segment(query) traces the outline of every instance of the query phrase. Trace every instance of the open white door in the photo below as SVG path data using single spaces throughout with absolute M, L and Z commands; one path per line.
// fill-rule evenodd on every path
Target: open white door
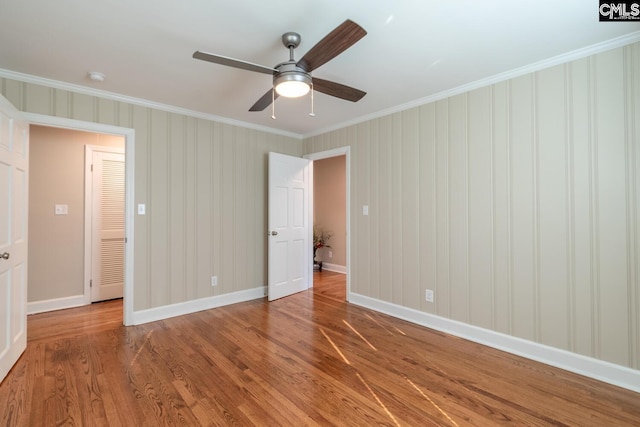
M 268 216 L 268 301 L 287 296 L 308 289 L 310 276 L 312 249 L 309 204 L 310 181 L 309 160 L 276 153 L 269 153 Z
M 0 381 L 4 378 L 26 348 L 27 267 L 28 181 L 28 122 L 22 119 L 20 114 L 4 97 L 0 96 Z

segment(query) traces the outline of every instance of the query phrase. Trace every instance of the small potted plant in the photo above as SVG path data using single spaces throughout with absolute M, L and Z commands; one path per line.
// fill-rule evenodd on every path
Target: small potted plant
M 318 249 L 325 247 L 331 248 L 327 243 L 333 235 L 333 233 L 328 231 L 323 230 L 321 227 L 314 225 L 313 232 L 313 244 L 314 254 L 313 258 L 314 264 L 314 269 L 317 265 L 318 271 L 322 271 L 322 261 L 317 259 L 317 253 Z

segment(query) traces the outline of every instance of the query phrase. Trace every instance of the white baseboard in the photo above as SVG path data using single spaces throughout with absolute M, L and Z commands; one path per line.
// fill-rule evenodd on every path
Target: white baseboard
M 619 365 L 570 352 L 464 323 L 357 294 L 350 292 L 348 302 L 380 312 L 420 325 L 520 356 L 598 380 L 640 393 L 640 371 Z
M 261 286 L 253 289 L 199 299 L 146 310 L 137 311 L 133 313 L 133 325 L 141 324 L 200 311 L 255 299 L 263 298 L 266 294 L 266 286 Z M 84 295 L 73 296 L 61 298 L 27 303 L 27 315 L 83 306 L 91 303 L 86 301 Z
M 132 325 L 137 325 L 192 313 L 246 301 L 263 298 L 266 294 L 266 287 L 261 287 L 215 296 L 198 299 L 140 311 L 134 311 L 133 316 Z
M 68 297 L 32 302 L 27 302 L 27 313 L 28 315 L 76 307 L 86 305 L 90 303 L 86 301 L 84 295 L 77 295 Z
M 346 274 L 347 271 L 345 266 L 323 262 L 322 266 L 323 270 L 326 270 L 339 273 Z

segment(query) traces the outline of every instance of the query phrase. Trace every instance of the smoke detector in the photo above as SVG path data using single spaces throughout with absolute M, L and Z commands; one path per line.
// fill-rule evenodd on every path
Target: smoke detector
M 102 82 L 104 81 L 106 76 L 102 73 L 94 71 L 89 71 L 88 74 L 89 79 L 96 82 Z

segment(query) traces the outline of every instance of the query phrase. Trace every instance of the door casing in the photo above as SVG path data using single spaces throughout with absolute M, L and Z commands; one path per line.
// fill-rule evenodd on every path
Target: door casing
M 23 113 L 27 120 L 32 124 L 105 134 L 119 135 L 125 138 L 125 240 L 125 262 L 123 306 L 123 325 L 133 325 L 133 308 L 134 282 L 133 278 L 134 254 L 134 213 L 135 143 L 135 133 L 134 129 L 64 118 L 31 113 Z M 85 290 L 85 297 L 89 299 L 86 304 L 90 303 L 90 291 Z M 88 289 L 88 282 L 84 285 Z

